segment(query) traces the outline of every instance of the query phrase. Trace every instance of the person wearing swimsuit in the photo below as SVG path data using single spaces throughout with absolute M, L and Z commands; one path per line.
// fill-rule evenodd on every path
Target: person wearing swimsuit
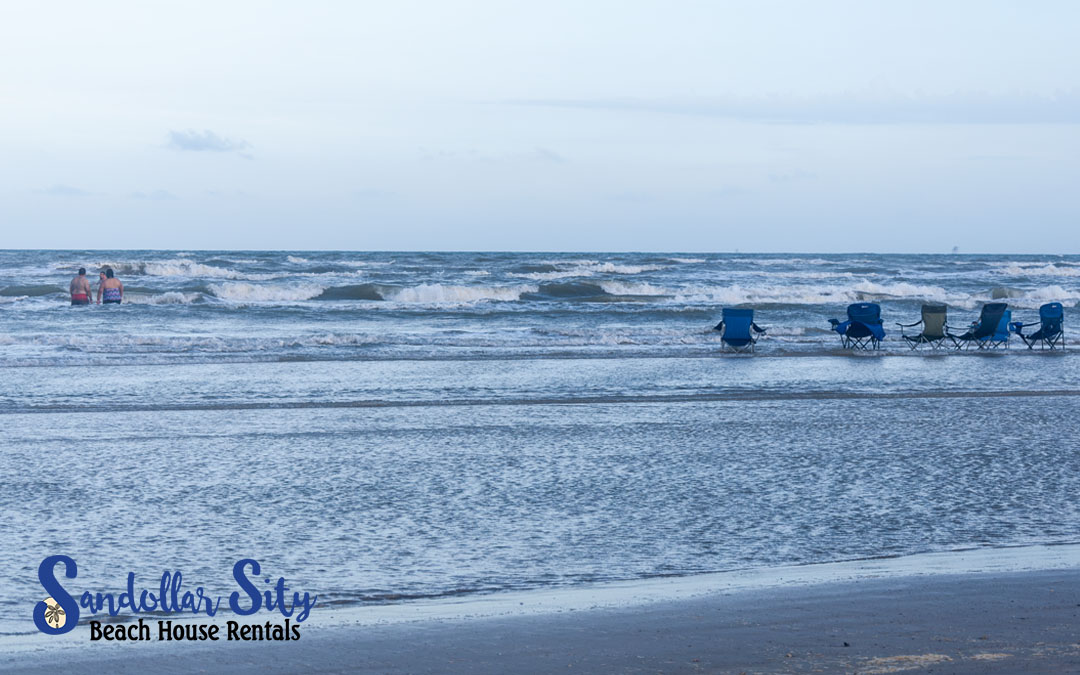
M 90 284 L 86 276 L 86 272 L 85 268 L 79 268 L 77 276 L 72 279 L 69 286 L 71 305 L 90 305 L 91 289 Z
M 123 296 L 123 285 L 119 280 L 114 277 L 114 271 L 110 268 L 105 268 L 104 273 L 105 277 L 99 286 L 97 299 L 99 304 L 121 304 Z

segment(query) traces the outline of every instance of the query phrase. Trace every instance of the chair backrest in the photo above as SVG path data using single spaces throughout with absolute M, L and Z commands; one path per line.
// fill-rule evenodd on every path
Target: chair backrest
M 880 315 L 880 306 L 875 303 L 856 303 L 848 306 L 847 313 L 849 320 L 866 324 L 878 324 L 881 322 Z
M 929 338 L 943 338 L 945 335 L 945 326 L 947 319 L 947 307 L 944 305 L 923 305 L 921 309 L 923 325 L 923 329 L 922 334 Z
M 994 336 L 995 340 L 1008 340 L 1010 334 L 1008 326 L 1011 321 L 1011 310 L 1006 309 L 1002 314 L 995 331 Z
M 983 305 L 977 327 L 972 332 L 972 337 L 979 338 L 989 337 L 998 333 L 1007 309 L 1007 303 L 988 303 Z M 1007 332 L 1007 321 L 1005 327 Z
M 1063 306 L 1059 303 L 1055 302 L 1045 304 L 1040 307 L 1040 313 L 1041 329 L 1044 335 L 1048 336 L 1055 335 L 1062 331 L 1063 317 Z
M 722 311 L 722 319 L 724 323 L 724 330 L 723 339 L 728 340 L 749 340 L 751 337 L 751 325 L 753 321 L 754 309 L 734 309 L 724 308 Z

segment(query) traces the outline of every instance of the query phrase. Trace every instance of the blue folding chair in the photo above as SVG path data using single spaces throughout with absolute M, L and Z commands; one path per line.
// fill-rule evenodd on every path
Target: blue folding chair
M 1002 347 L 1007 348 L 1010 335 L 1009 326 L 1011 319 L 1011 311 L 1007 309 L 1007 303 L 987 303 L 982 307 L 979 320 L 975 321 L 965 333 L 958 335 L 948 334 L 958 349 L 969 348 L 974 345 L 979 349 L 996 349 Z
M 721 333 L 721 342 L 735 351 L 753 351 L 759 336 L 764 335 L 766 331 L 753 322 L 754 309 L 739 309 L 723 308 L 722 313 L 722 320 L 713 328 Z
M 856 303 L 848 306 L 847 311 L 847 321 L 841 322 L 836 319 L 828 320 L 834 329 L 841 337 L 843 348 L 862 350 L 879 349 L 880 342 L 885 336 L 880 313 L 880 306 L 875 303 Z
M 1065 343 L 1063 325 L 1063 307 L 1061 303 L 1054 302 L 1042 305 L 1039 311 L 1040 321 L 1027 324 L 1017 322 L 1009 324 L 1011 328 L 1025 343 L 1030 350 L 1037 344 L 1040 345 L 1040 349 L 1045 348 L 1053 349 L 1058 348 L 1065 349 Z M 1039 330 L 1029 335 L 1023 335 L 1022 328 L 1039 325 Z

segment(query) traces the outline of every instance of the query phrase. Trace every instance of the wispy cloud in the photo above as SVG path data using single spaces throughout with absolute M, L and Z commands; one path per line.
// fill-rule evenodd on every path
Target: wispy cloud
M 57 197 L 81 197 L 91 195 L 92 193 L 75 187 L 63 184 L 55 184 L 38 192 L 42 194 Z
M 202 152 L 236 153 L 241 156 L 250 159 L 251 155 L 247 152 L 252 146 L 247 141 L 240 139 L 232 139 L 220 136 L 207 129 L 201 132 L 191 129 L 179 131 L 170 130 L 168 147 L 176 150 Z
M 547 148 L 538 147 L 520 156 L 524 159 L 541 162 L 560 163 L 558 164 L 566 163 L 566 158 L 560 154 Z
M 515 105 L 706 116 L 775 124 L 1080 124 L 1080 90 L 1075 89 L 1050 96 L 1021 94 L 1009 95 L 963 92 L 940 96 L 875 94 L 850 94 L 798 97 L 794 96 L 687 98 L 526 99 L 503 101 L 508 104 Z

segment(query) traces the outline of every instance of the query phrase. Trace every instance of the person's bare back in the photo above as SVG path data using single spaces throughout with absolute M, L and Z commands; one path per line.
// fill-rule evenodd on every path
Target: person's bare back
M 91 286 L 89 281 L 86 276 L 86 269 L 81 267 L 78 271 L 78 275 L 71 280 L 69 287 L 72 305 L 89 305 L 91 297 Z

